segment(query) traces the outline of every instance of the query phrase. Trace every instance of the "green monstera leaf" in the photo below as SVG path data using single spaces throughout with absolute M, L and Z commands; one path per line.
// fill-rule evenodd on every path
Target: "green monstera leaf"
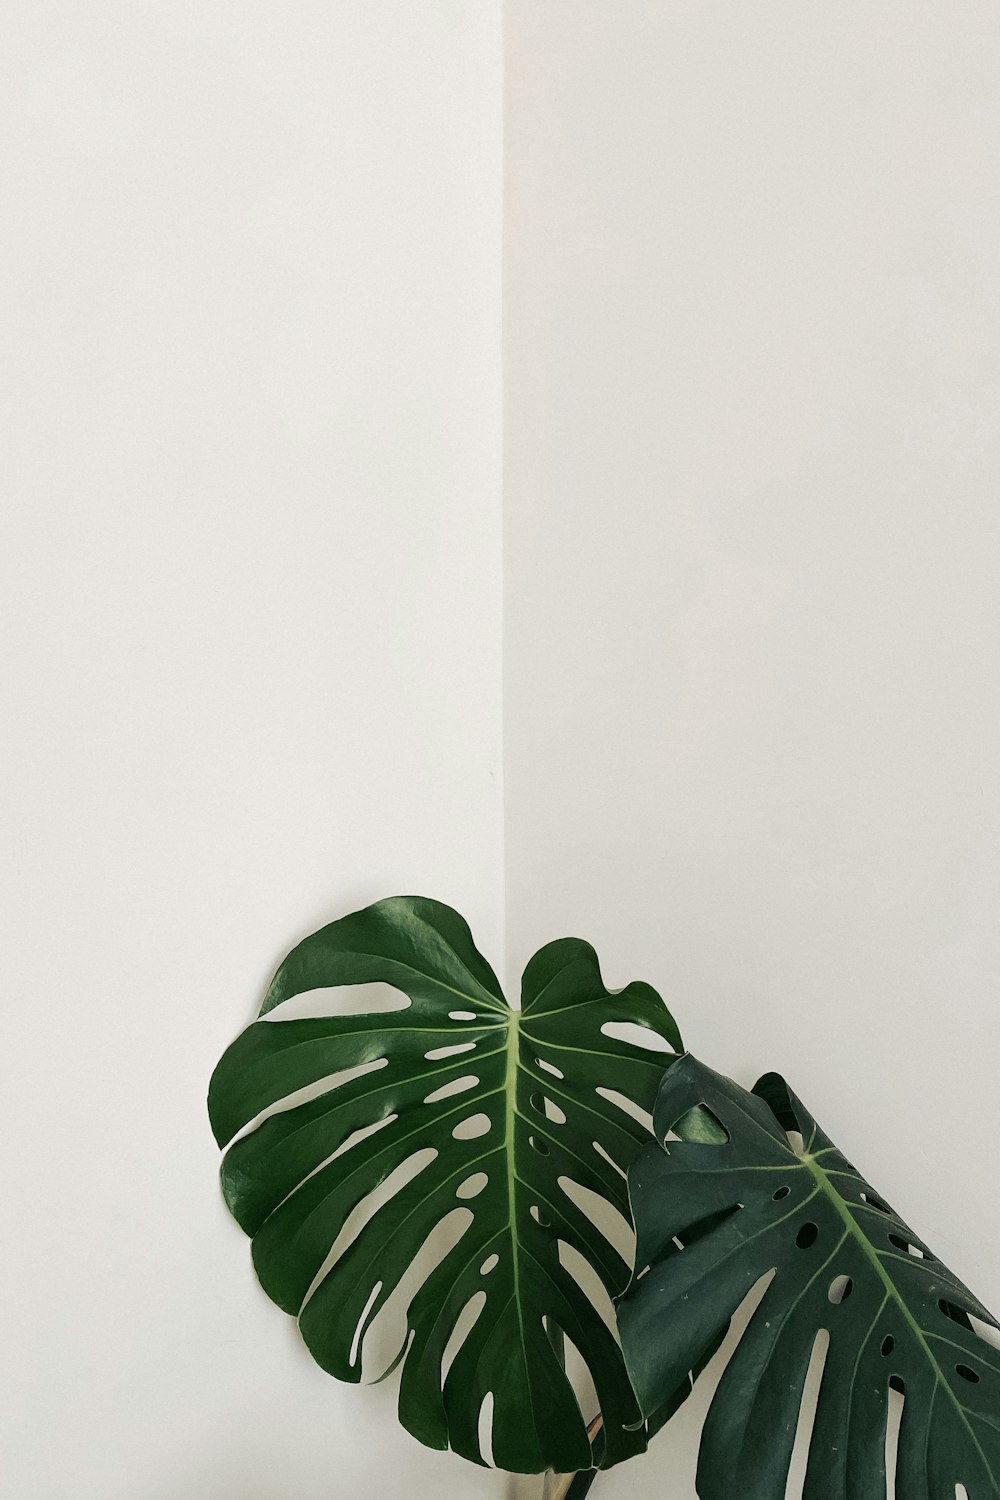
M 459 914 L 431 899 L 395 897 L 334 922 L 298 945 L 281 965 L 263 1003 L 261 1018 L 295 995 L 332 986 L 384 982 L 410 997 L 407 1008 L 389 1013 L 255 1020 L 226 1051 L 212 1078 L 208 1104 L 216 1139 L 229 1147 L 221 1171 L 226 1202 L 252 1241 L 254 1266 L 266 1293 L 297 1320 L 306 1344 L 323 1369 L 346 1381 L 360 1380 L 362 1336 L 442 1221 L 462 1209 L 465 1229 L 409 1300 L 399 1398 L 400 1421 L 422 1442 L 483 1462 L 478 1428 L 485 1397 L 493 1396 L 492 1458 L 496 1466 L 521 1472 L 569 1471 L 616 1462 L 645 1447 L 646 1436 L 616 1341 L 596 1305 L 564 1263 L 561 1244 L 583 1257 L 611 1296 L 622 1292 L 630 1267 L 577 1201 L 576 1184 L 627 1218 L 625 1171 L 649 1133 L 628 1106 L 650 1111 L 668 1056 L 614 1035 L 614 1023 L 637 1023 L 679 1051 L 678 1029 L 655 990 L 637 982 L 614 994 L 605 989 L 593 949 L 575 938 L 552 942 L 533 957 L 524 974 L 521 1011 L 511 1009 Z M 593 1378 L 603 1416 L 602 1448 L 596 1456 L 559 1352 L 561 1335 L 579 1351 Z M 357 1231 L 358 1210 L 394 1173 L 398 1188 Z M 449 1342 L 472 1303 L 479 1311 L 443 1376 Z
M 653 1121 L 659 1143 L 646 1147 L 629 1173 L 639 1272 L 619 1305 L 619 1328 L 630 1374 L 643 1411 L 651 1412 L 699 1363 L 755 1283 L 773 1273 L 717 1388 L 704 1428 L 696 1483 L 701 1500 L 783 1500 L 807 1368 L 825 1355 L 809 1446 L 803 1500 L 886 1500 L 886 1431 L 890 1389 L 903 1395 L 893 1493 L 905 1500 L 954 1500 L 960 1484 L 970 1500 L 991 1500 L 1000 1494 L 1000 1351 L 978 1331 L 999 1327 L 979 1301 L 940 1263 L 836 1148 L 777 1075 L 766 1075 L 750 1094 L 686 1055 L 669 1070 L 659 1091 Z

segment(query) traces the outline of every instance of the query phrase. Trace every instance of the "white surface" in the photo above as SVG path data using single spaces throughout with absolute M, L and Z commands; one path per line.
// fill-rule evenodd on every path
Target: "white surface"
M 571 931 L 595 942 L 611 984 L 647 978 L 674 1006 L 691 1049 L 749 1084 L 766 1067 L 780 1068 L 847 1152 L 989 1305 L 1000 1307 L 997 1058 L 1000 1051 L 1000 535 L 997 409 L 1000 390 L 1000 215 L 998 209 L 1000 14 L 995 6 L 639 3 L 509 0 L 507 11 L 505 402 L 505 755 L 510 973 L 544 940 Z M 601 1500 L 690 1500 L 693 1459 L 689 1412 L 647 1457 L 594 1487 Z
M 497 1497 L 504 1480 L 418 1445 L 395 1424 L 393 1386 L 359 1390 L 335 1384 L 304 1353 L 293 1326 L 254 1286 L 247 1241 L 223 1210 L 203 1097 L 213 1062 L 248 1019 L 285 947 L 319 922 L 386 893 L 418 889 L 454 902 L 498 961 L 501 941 L 499 553 L 500 28 L 498 6 L 478 3 L 108 3 L 4 5 L 0 134 L 3 514 L 2 552 L 4 1029 L 2 1494 L 24 1500 L 333 1500 L 336 1496 Z

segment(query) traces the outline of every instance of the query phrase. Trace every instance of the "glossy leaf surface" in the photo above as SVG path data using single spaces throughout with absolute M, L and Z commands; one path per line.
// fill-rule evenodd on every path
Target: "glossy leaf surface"
M 704 1428 L 697 1476 L 701 1500 L 783 1500 L 805 1378 L 814 1350 L 824 1362 L 809 1446 L 803 1500 L 886 1500 L 886 1433 L 891 1389 L 903 1396 L 894 1483 L 899 1500 L 954 1500 L 960 1483 L 971 1500 L 991 1500 L 1000 1494 L 1000 1352 L 984 1334 L 999 1325 L 847 1161 L 777 1075 L 767 1075 L 750 1094 L 687 1056 L 673 1066 L 661 1086 L 653 1119 L 658 1143 L 644 1148 L 629 1174 L 636 1226 L 638 1275 L 619 1305 L 619 1328 L 634 1386 L 644 1411 L 651 1411 L 701 1362 L 755 1282 L 774 1273 L 722 1376 Z
M 254 1267 L 267 1294 L 298 1321 L 304 1341 L 322 1367 L 343 1380 L 360 1380 L 362 1336 L 442 1221 L 464 1209 L 465 1229 L 409 1300 L 399 1399 L 400 1420 L 422 1442 L 483 1461 L 478 1425 L 485 1397 L 493 1394 L 492 1458 L 500 1468 L 528 1472 L 584 1469 L 594 1461 L 584 1419 L 556 1352 L 560 1331 L 579 1351 L 593 1376 L 605 1422 L 601 1461 L 610 1465 L 645 1446 L 645 1435 L 616 1341 L 598 1309 L 560 1259 L 560 1243 L 584 1258 L 612 1297 L 623 1289 L 630 1267 L 574 1197 L 575 1183 L 627 1218 L 626 1169 L 649 1132 L 613 1094 L 649 1111 L 669 1057 L 602 1031 L 608 1023 L 637 1023 L 679 1049 L 679 1033 L 658 995 L 643 983 L 609 994 L 590 945 L 572 938 L 550 943 L 530 961 L 523 979 L 521 1011 L 512 1011 L 461 917 L 441 903 L 407 896 L 386 900 L 329 925 L 300 944 L 279 968 L 256 1021 L 227 1049 L 212 1078 L 208 1106 L 218 1142 L 230 1145 L 221 1170 L 226 1202 L 253 1242 Z M 410 998 L 407 1008 L 395 1012 L 283 1020 L 262 1018 L 288 999 L 311 990 L 374 981 L 390 984 Z M 398 1189 L 357 1229 L 357 1211 L 395 1172 Z M 444 1374 L 449 1342 L 469 1303 L 479 1312 Z

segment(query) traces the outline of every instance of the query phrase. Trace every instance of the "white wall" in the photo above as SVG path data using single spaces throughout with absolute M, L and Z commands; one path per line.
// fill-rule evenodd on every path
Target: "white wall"
M 500 6 L 475 0 L 336 0 L 4 5 L 0 128 L 3 516 L 4 985 L 3 1492 L 14 1500 L 319 1500 L 373 1494 L 422 1496 L 497 1496 L 502 1479 L 420 1447 L 395 1424 L 392 1386 L 361 1391 L 333 1383 L 303 1352 L 293 1327 L 254 1286 L 247 1242 L 223 1210 L 203 1097 L 213 1063 L 251 1014 L 284 948 L 321 921 L 386 893 L 418 889 L 454 902 L 493 956 L 501 947 L 499 556 Z
M 499 1496 L 504 1480 L 420 1448 L 394 1424 L 395 1389 L 350 1390 L 324 1377 L 253 1282 L 246 1241 L 222 1210 L 203 1098 L 209 1072 L 289 942 L 331 915 L 393 890 L 422 889 L 459 905 L 492 956 L 503 942 L 500 666 L 500 6 L 483 0 L 191 3 L 4 6 L 0 135 L 3 503 L 2 536 L 5 980 L 2 1475 L 17 1500 L 308 1500 L 360 1493 Z M 818 5 L 508 0 L 506 129 L 506 829 L 511 969 L 550 936 L 574 930 L 596 941 L 611 982 L 646 976 L 674 1003 L 693 1049 L 744 1079 L 778 1065 L 852 1154 L 986 1300 L 1000 1305 L 990 1142 L 997 1137 L 998 819 L 996 412 L 999 378 L 996 8 L 975 0 L 953 12 L 878 2 L 855 14 Z M 694 1406 L 647 1458 L 599 1482 L 601 1496 L 690 1500 Z
M 765 1067 L 781 1068 L 846 1151 L 985 1300 L 1000 1308 L 997 1055 L 1000 1050 L 1000 534 L 997 405 L 1000 392 L 999 13 L 995 5 L 761 3 L 735 6 L 664 0 L 507 0 L 505 399 L 505 754 L 510 972 L 546 939 L 573 930 L 595 942 L 611 983 L 647 978 L 674 1004 L 691 1049 L 749 1084 Z M 690 1500 L 693 1451 L 690 1422 L 681 1421 L 644 1460 L 599 1483 L 601 1499 Z

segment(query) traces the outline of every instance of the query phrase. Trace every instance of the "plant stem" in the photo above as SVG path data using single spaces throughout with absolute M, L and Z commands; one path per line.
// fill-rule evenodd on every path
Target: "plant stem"
M 599 1470 L 590 1469 L 571 1474 L 558 1475 L 550 1472 L 545 1477 L 543 1500 L 581 1500 L 588 1494 L 596 1480 Z M 602 1418 L 598 1414 L 588 1426 L 588 1434 L 592 1443 L 600 1432 L 602 1425 Z
M 546 1475 L 543 1493 L 543 1500 L 582 1500 L 589 1492 L 597 1477 L 598 1470 L 584 1470 L 572 1475 L 560 1475 L 550 1474 Z

